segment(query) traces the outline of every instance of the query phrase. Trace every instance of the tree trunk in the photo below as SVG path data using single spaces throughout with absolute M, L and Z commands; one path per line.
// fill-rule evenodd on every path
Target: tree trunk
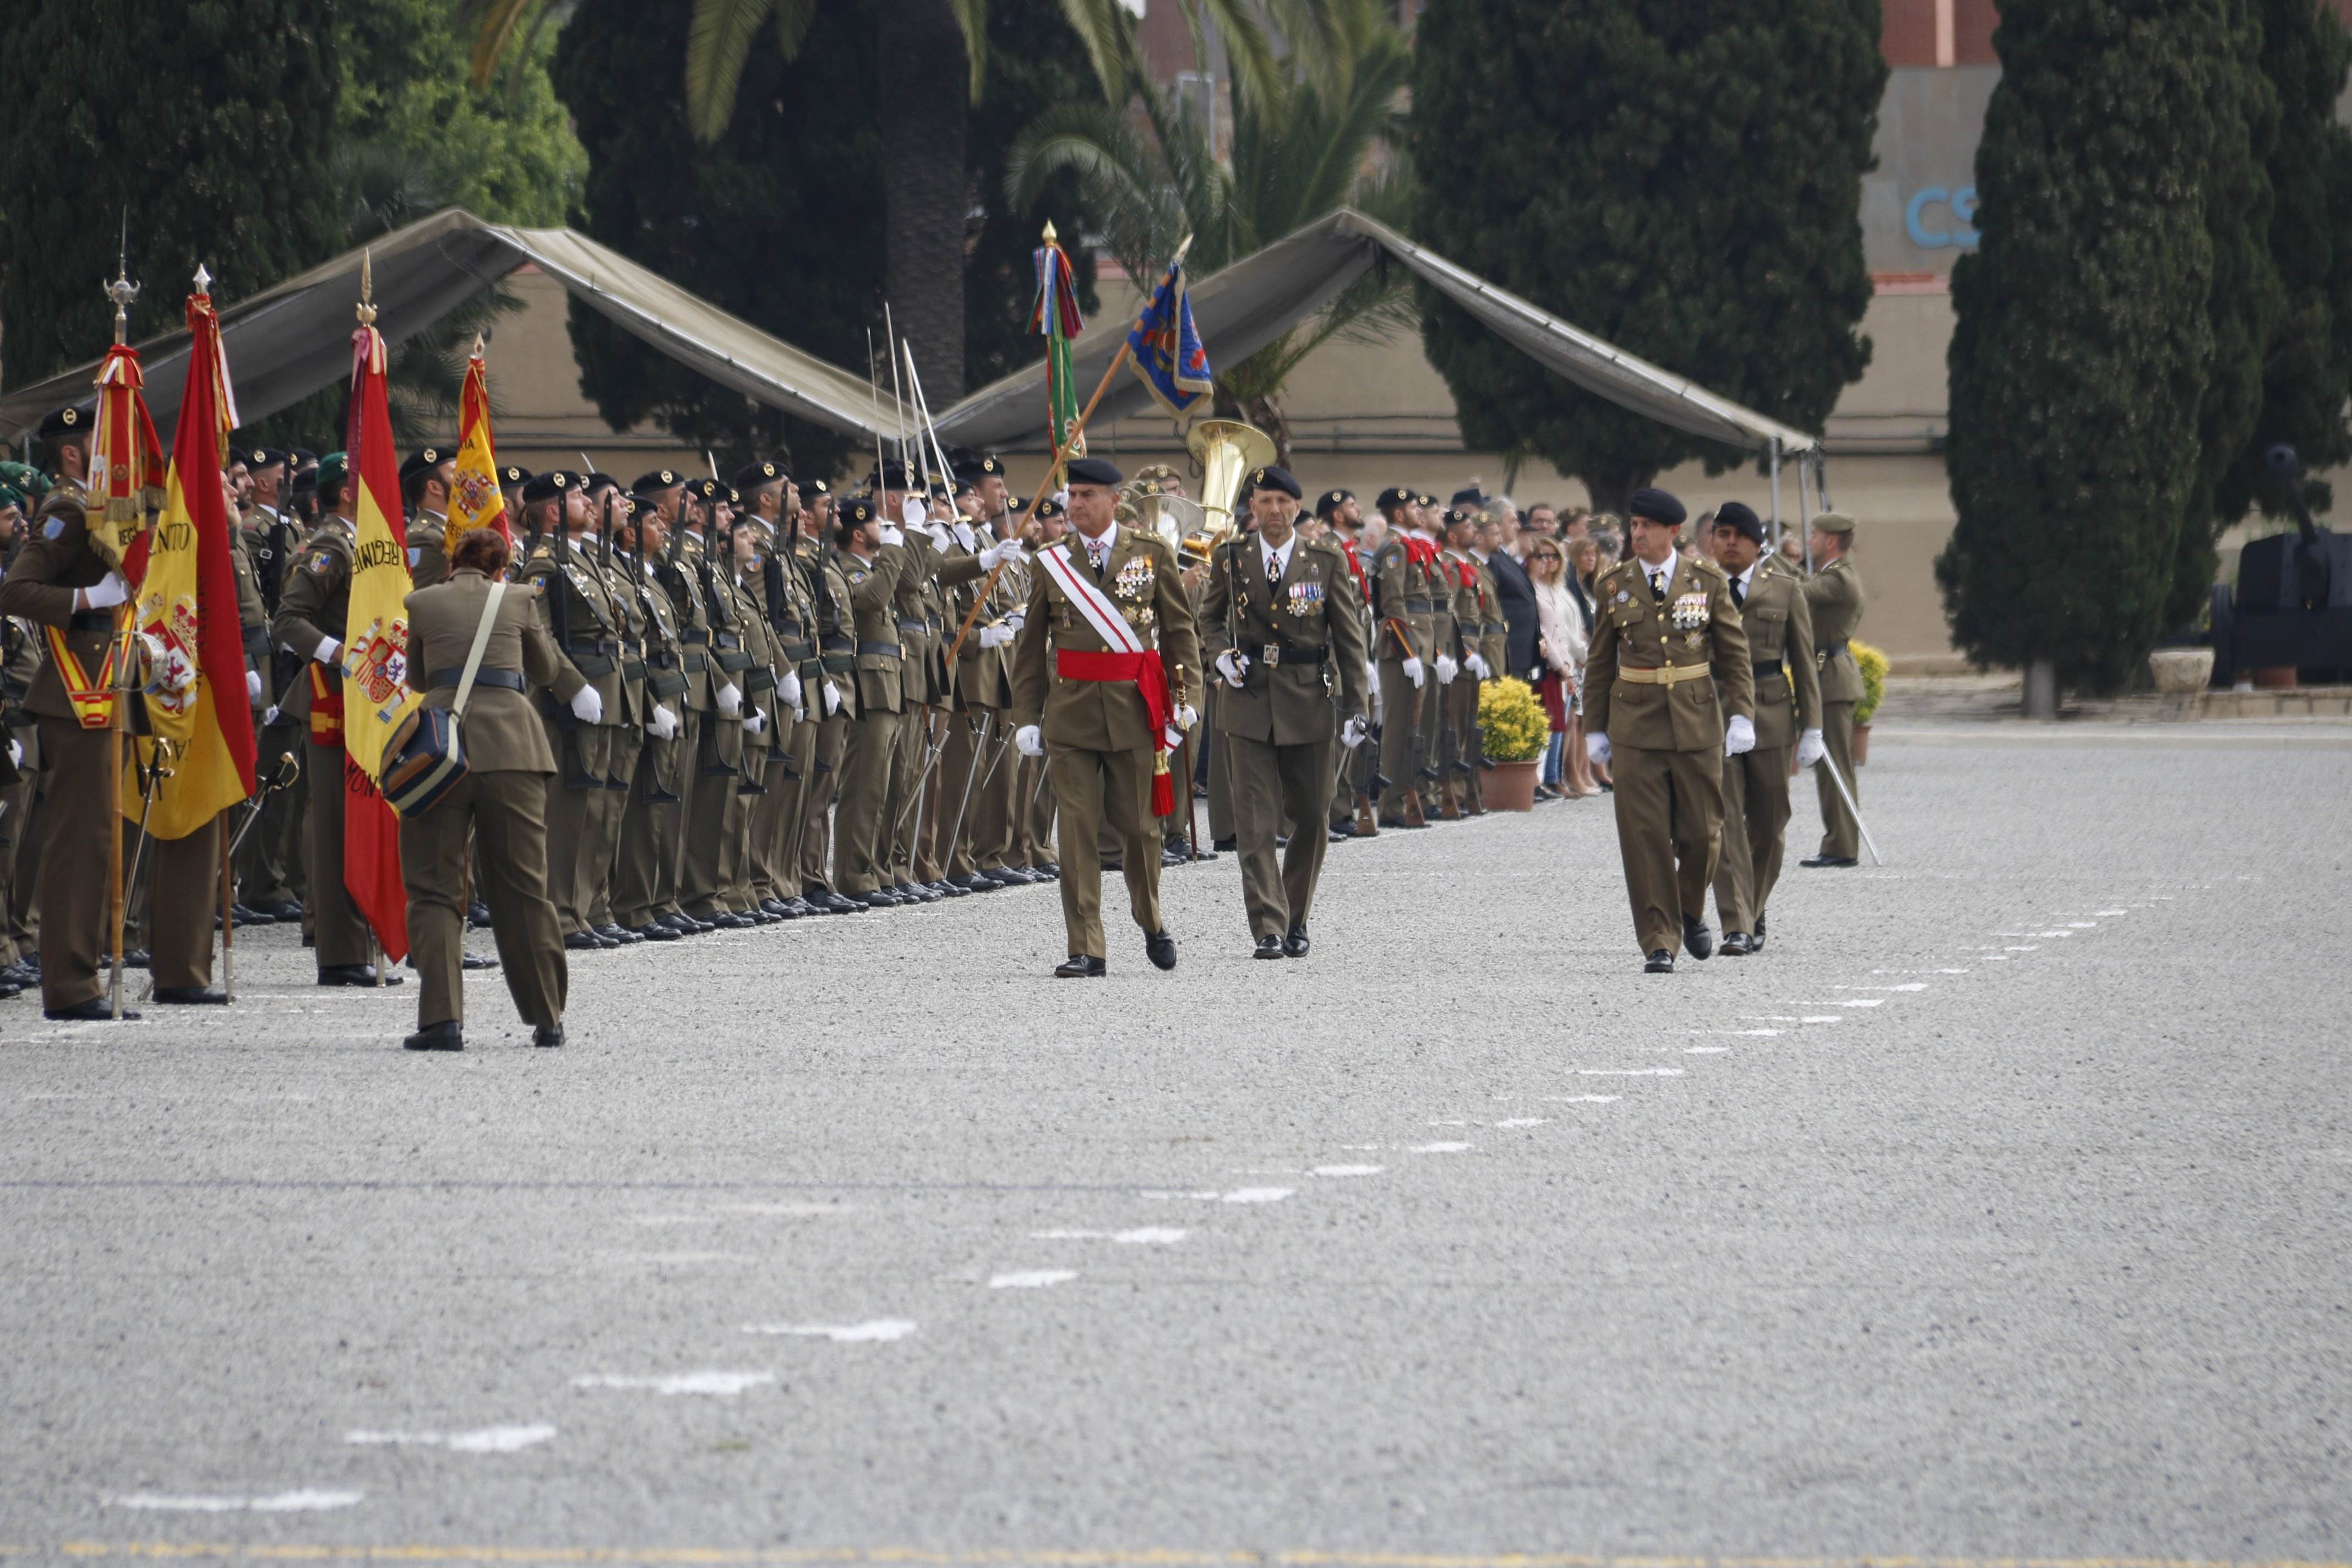
M 898 334 L 912 350 L 928 400 L 938 412 L 963 395 L 965 223 L 971 203 L 965 177 L 969 65 L 960 26 L 945 0 L 880 0 L 878 38 L 885 79 L 880 112 L 886 239 L 886 288 Z
M 1649 484 L 1655 476 L 1651 470 L 1617 469 L 1606 472 L 1589 472 L 1574 476 L 1583 480 L 1591 498 L 1593 511 L 1614 514 L 1622 524 L 1627 521 L 1627 510 L 1633 492 Z
M 2058 689 L 2053 661 L 2046 658 L 2032 659 L 2024 668 L 2022 685 L 2022 717 L 2031 720 L 2056 721 L 2058 715 Z

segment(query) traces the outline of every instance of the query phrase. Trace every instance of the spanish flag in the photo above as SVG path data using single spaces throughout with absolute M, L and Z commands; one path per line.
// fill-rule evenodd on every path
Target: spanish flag
M 373 309 L 362 305 L 362 324 L 353 335 L 352 397 L 348 447 L 356 489 L 355 557 L 341 660 L 343 738 L 346 745 L 344 882 L 353 903 L 373 928 L 384 954 L 396 963 L 409 952 L 396 815 L 379 789 L 383 753 L 391 735 L 421 700 L 405 681 L 408 637 L 404 602 L 412 588 L 386 387 L 387 345 L 373 325 Z
M 223 478 L 227 434 L 238 423 L 220 348 L 218 320 L 207 292 L 186 300 L 191 351 L 160 521 L 142 539 L 145 559 L 133 622 L 163 652 L 146 684 L 146 710 L 154 738 L 139 739 L 140 762 L 149 763 L 159 741 L 172 748 L 172 773 L 160 783 L 147 827 L 159 839 L 183 839 L 254 793 L 255 748 Z M 123 780 L 121 808 L 135 820 L 142 810 L 138 774 Z
M 445 553 L 454 558 L 458 539 L 467 531 L 490 527 L 512 543 L 511 525 L 505 514 L 490 426 L 490 412 L 481 339 L 478 333 L 462 385 L 460 440 L 454 466 L 454 479 L 445 541 Z

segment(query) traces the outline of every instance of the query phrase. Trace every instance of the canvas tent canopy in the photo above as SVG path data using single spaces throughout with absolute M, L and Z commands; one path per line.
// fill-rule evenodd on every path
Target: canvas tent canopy
M 412 224 L 366 247 L 380 330 L 394 343 L 425 329 L 512 269 L 533 263 L 573 295 L 672 359 L 764 405 L 864 438 L 906 429 L 898 398 L 713 306 L 572 229 L 525 229 L 490 224 L 454 207 Z M 1192 302 L 1213 363 L 1235 363 L 1316 312 L 1373 266 L 1402 264 L 1532 359 L 1590 392 L 1683 431 L 1775 458 L 1814 450 L 1818 440 L 1629 353 L 1490 284 L 1360 213 L 1342 208 L 1192 285 Z M 257 421 L 347 377 L 363 252 L 354 250 L 241 301 L 222 312 L 222 339 L 244 416 Z M 955 445 L 1016 449 L 1043 445 L 1044 361 L 966 396 L 935 418 L 942 440 Z M 54 408 L 89 396 L 95 362 L 0 397 L 0 439 L 15 441 Z M 161 428 L 173 423 L 189 337 L 184 330 L 142 343 L 150 405 Z M 1116 353 L 1129 323 L 1116 318 L 1099 322 L 1074 342 L 1077 384 L 1090 386 Z M 1114 418 L 1146 408 L 1150 395 L 1138 379 L 1114 382 L 1098 417 Z

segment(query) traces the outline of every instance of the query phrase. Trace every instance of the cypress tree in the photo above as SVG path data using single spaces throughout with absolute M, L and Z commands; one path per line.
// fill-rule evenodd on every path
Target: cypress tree
M 146 287 L 129 321 L 131 340 L 182 325 L 183 301 L 200 262 L 214 275 L 215 300 L 227 305 L 333 253 L 338 239 L 325 172 L 337 99 L 331 0 L 28 0 L 8 37 L 12 58 L 43 64 L 18 71 L 9 114 L 0 121 L 0 319 L 7 323 L 8 378 L 18 385 L 96 356 L 110 340 L 111 316 L 99 285 L 114 275 L 126 213 L 130 275 Z
M 1857 215 L 1885 76 L 1877 0 L 1626 0 L 1607 5 L 1541 0 L 1434 0 L 1417 23 L 1412 144 L 1424 192 L 1415 237 L 1474 271 L 1642 356 L 1800 428 L 1820 429 L 1843 387 L 1861 376 L 1870 351 L 1855 331 L 1871 296 Z M 1663 468 L 1703 457 L 1713 473 L 1741 460 L 1738 450 L 1685 435 L 1592 396 L 1533 364 L 1450 304 L 1423 290 L 1423 344 L 1454 395 L 1465 440 L 1475 448 L 1539 456 L 1584 480 L 1598 504 L 1612 510 Z
M 1994 39 L 2004 73 L 1990 102 L 1977 160 L 1979 248 L 1955 265 L 1948 465 L 1958 522 L 1937 569 L 1955 640 L 1975 663 L 2028 668 L 2030 692 L 2054 689 L 2051 680 L 2113 689 L 2134 671 L 2158 632 L 2173 578 L 2179 536 L 2199 476 L 2199 424 L 2215 341 L 2210 305 L 2216 267 L 2203 191 L 2237 84 L 2229 0 L 2010 0 Z

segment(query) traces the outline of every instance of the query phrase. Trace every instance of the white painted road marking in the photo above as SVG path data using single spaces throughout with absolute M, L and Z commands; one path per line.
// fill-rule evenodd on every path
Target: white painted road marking
M 845 1325 L 771 1323 L 745 1325 L 743 1332 L 756 1334 L 822 1338 L 844 1343 L 885 1342 L 897 1341 L 915 1332 L 918 1326 L 912 1320 L 885 1319 Z
M 1001 1273 L 991 1278 L 988 1282 L 989 1289 L 1044 1289 L 1066 1282 L 1077 1277 L 1076 1271 L 1066 1269 L 1037 1269 Z
M 588 1374 L 572 1379 L 574 1388 L 647 1391 L 665 1395 L 705 1395 L 731 1398 L 751 1387 L 775 1383 L 776 1375 L 769 1372 L 710 1372 L 669 1375 L 643 1376 L 611 1374 Z
M 345 1435 L 345 1444 L 363 1445 L 440 1447 L 459 1453 L 512 1453 L 551 1440 L 557 1435 L 557 1428 L 548 1423 L 499 1426 L 455 1433 L 352 1430 Z
M 142 1492 L 107 1496 L 102 1500 L 110 1506 L 152 1510 L 220 1513 L 237 1511 L 271 1512 L 318 1511 L 348 1508 L 362 1502 L 364 1494 L 359 1491 L 299 1489 L 259 1496 L 182 1495 Z

